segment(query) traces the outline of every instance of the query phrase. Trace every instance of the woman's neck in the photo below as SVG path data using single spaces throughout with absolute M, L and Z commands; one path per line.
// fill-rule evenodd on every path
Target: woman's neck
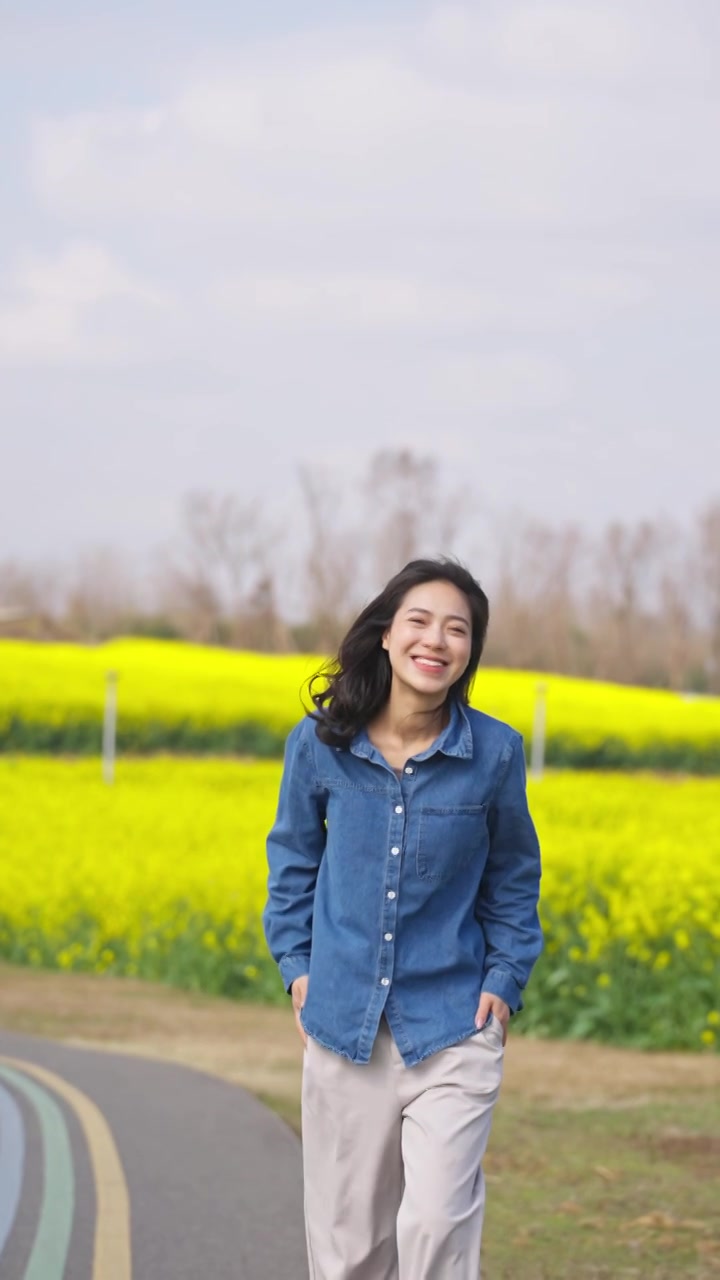
M 370 727 L 373 734 L 387 738 L 400 745 L 414 745 L 420 740 L 432 741 L 439 735 L 449 720 L 449 709 L 445 701 L 435 705 L 417 697 L 414 691 L 393 687 L 387 702 Z

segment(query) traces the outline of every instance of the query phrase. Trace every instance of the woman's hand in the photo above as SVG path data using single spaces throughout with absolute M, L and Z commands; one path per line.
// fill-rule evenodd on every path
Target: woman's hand
M 481 995 L 475 1018 L 475 1024 L 480 1030 L 484 1025 L 490 1012 L 501 1023 L 503 1031 L 503 1047 L 506 1043 L 508 1023 L 510 1016 L 510 1008 L 501 998 L 485 991 Z
M 300 1020 L 299 1014 L 304 1005 L 307 993 L 309 975 L 304 975 L 294 980 L 291 987 L 291 995 L 296 1025 L 304 1046 L 307 1046 L 307 1035 Z

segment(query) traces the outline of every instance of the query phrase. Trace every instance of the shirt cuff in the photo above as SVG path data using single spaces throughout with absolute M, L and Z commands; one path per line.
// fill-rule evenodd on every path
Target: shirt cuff
M 279 968 L 285 987 L 286 993 L 290 993 L 292 984 L 295 979 L 309 974 L 310 955 L 294 954 L 283 956 L 279 963 Z
M 501 968 L 491 968 L 486 973 L 482 986 L 482 993 L 486 992 L 499 997 L 508 1005 L 513 1014 L 523 1008 L 523 1004 L 520 987 L 515 979 L 508 971 Z

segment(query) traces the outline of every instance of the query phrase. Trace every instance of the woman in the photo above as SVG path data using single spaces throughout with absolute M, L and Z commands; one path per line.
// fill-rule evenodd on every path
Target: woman
M 268 899 L 263 918 L 266 937 L 293 1003 L 297 1027 L 304 1044 L 302 1114 L 306 1230 L 310 1280 L 477 1280 L 484 1207 L 483 1158 L 499 1087 L 509 1017 L 522 1007 L 521 992 L 543 945 L 537 911 L 540 874 L 539 846 L 527 806 L 522 738 L 513 729 L 467 705 L 489 622 L 487 597 L 469 572 L 453 561 L 416 560 L 405 566 L 355 620 L 316 693 L 314 710 L 288 737 L 277 817 L 268 839 Z

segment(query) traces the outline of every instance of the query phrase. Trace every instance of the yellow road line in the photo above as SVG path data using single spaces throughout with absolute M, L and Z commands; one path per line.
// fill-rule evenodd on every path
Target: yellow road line
M 92 1280 L 132 1280 L 129 1194 L 120 1158 L 110 1129 L 101 1111 L 89 1097 L 61 1077 L 33 1063 L 0 1055 L 0 1061 L 32 1076 L 63 1098 L 77 1115 L 87 1141 L 96 1187 L 97 1211 Z

